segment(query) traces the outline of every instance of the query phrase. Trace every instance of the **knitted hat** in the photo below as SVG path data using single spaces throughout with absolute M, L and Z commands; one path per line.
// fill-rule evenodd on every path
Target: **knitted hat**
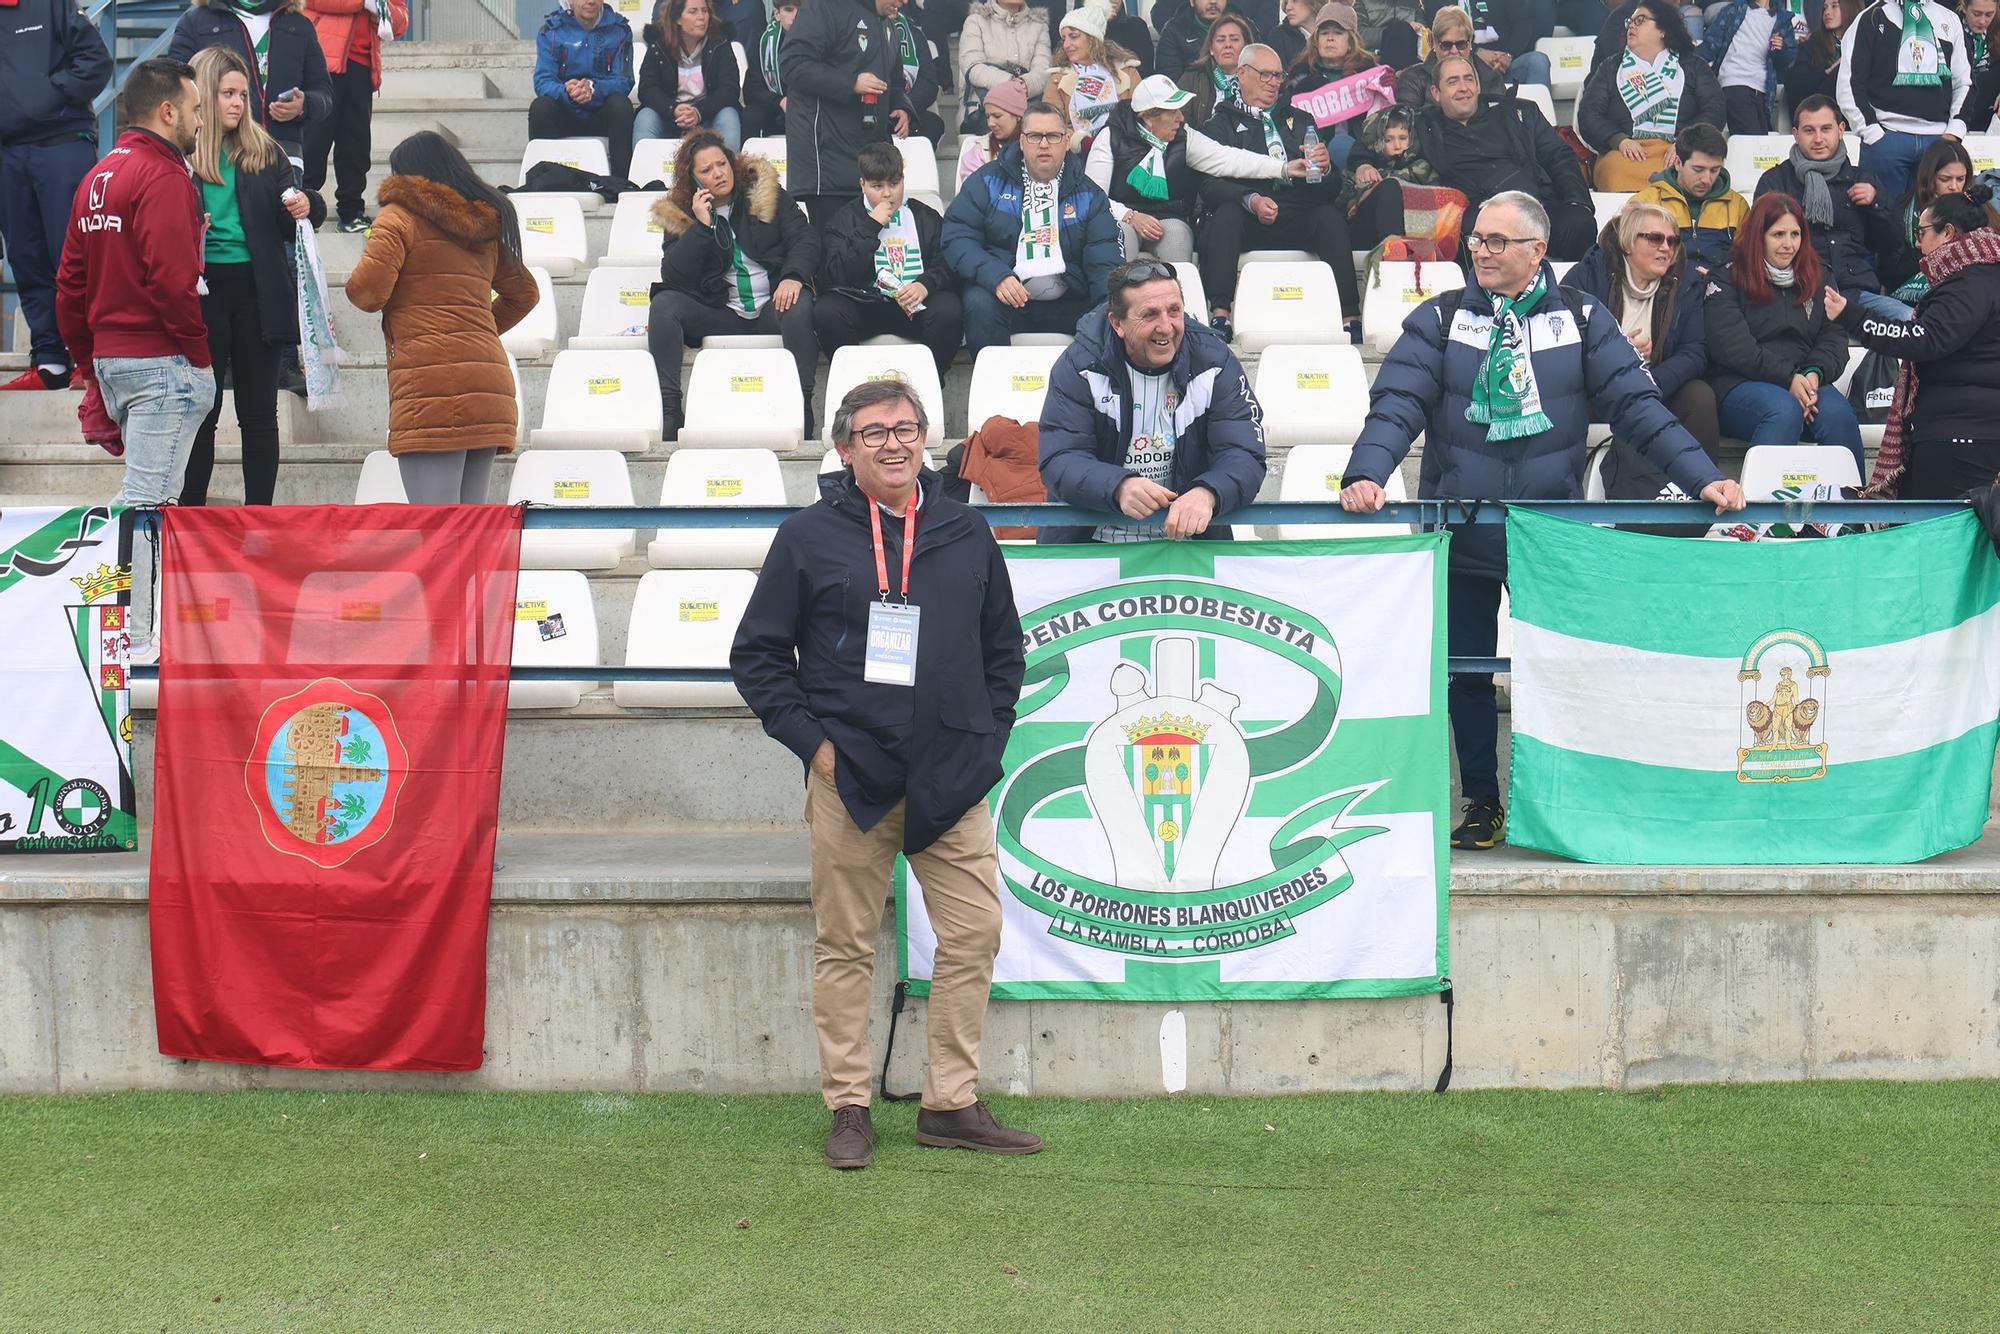
M 1004 111 L 1018 118 L 1025 117 L 1028 102 L 1026 85 L 1019 79 L 1011 79 L 996 86 L 987 92 L 983 103 L 985 107 Z
M 1072 29 L 1086 34 L 1101 41 L 1105 36 L 1107 21 L 1105 15 L 1094 6 L 1087 5 L 1071 11 L 1063 17 L 1059 26 L 1064 29 Z

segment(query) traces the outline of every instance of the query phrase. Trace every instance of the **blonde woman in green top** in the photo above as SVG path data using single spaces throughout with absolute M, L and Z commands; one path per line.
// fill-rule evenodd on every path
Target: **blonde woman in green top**
M 225 376 L 231 381 L 242 442 L 245 503 L 271 504 L 274 496 L 279 447 L 276 402 L 280 349 L 298 344 L 297 289 L 290 258 L 299 219 L 318 225 L 326 216 L 322 198 L 300 189 L 285 153 L 249 112 L 250 78 L 242 58 L 217 46 L 199 52 L 192 58 L 202 117 L 191 162 L 207 214 L 202 305 L 216 377 L 215 400 L 195 439 L 180 499 L 182 505 L 205 505 L 214 461 L 214 442 Z

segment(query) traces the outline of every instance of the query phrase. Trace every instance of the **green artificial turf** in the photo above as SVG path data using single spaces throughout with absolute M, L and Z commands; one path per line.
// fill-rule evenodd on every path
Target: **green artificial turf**
M 1501 1092 L 1111 1101 L 997 1100 L 999 1113 L 1048 1136 L 1048 1151 L 1028 1159 L 916 1148 L 911 1106 L 878 1108 L 875 1167 L 835 1174 L 818 1161 L 826 1114 L 808 1097 L 308 1093 L 142 1094 L 0 1099 L 0 1329 L 132 1329 L 1073 1328 L 1993 1329 L 2000 1320 L 2000 1084 L 1968 1083 L 1684 1087 L 1640 1094 Z

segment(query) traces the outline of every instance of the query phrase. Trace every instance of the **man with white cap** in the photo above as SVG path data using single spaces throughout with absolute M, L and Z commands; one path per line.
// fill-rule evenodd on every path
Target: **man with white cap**
M 1185 109 L 1194 95 L 1157 73 L 1141 81 L 1130 102 L 1113 107 L 1106 129 L 1093 140 L 1085 172 L 1108 196 L 1127 259 L 1146 253 L 1175 262 L 1194 259 L 1193 223 L 1201 192 L 1211 177 L 1248 181 L 1305 178 L 1308 162 L 1224 145 L 1185 124 Z

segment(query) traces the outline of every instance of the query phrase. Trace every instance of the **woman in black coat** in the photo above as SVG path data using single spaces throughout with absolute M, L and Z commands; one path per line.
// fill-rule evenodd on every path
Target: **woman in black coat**
M 179 19 L 166 56 L 188 62 L 199 50 L 220 46 L 240 57 L 249 73 L 251 106 L 258 124 L 284 147 L 286 157 L 303 158 L 304 122 L 331 116 L 332 88 L 316 30 L 303 11 L 304 0 L 192 0 L 192 7 Z
M 204 292 L 201 297 L 216 384 L 214 401 L 193 442 L 179 503 L 198 506 L 206 503 L 225 381 L 231 382 L 240 432 L 246 504 L 272 504 L 280 452 L 276 404 L 280 351 L 299 344 L 298 288 L 290 262 L 297 220 L 307 219 L 317 228 L 326 215 L 322 197 L 298 188 L 294 170 L 279 144 L 259 127 L 250 111 L 250 72 L 234 53 L 215 46 L 198 52 L 192 62 L 203 116 L 191 162 L 210 223 L 204 234 Z
M 1724 127 L 1727 118 L 1724 94 L 1714 69 L 1695 51 L 1677 7 L 1668 0 L 1639 0 L 1628 19 L 1625 49 L 1593 69 L 1578 97 L 1576 123 L 1579 136 L 1600 154 L 1592 175 L 1596 190 L 1630 193 L 1644 187 L 1652 175 L 1663 168 L 1678 133 L 1699 122 Z
M 821 241 L 780 180 L 775 166 L 758 156 L 737 157 L 713 130 L 702 129 L 681 139 L 672 190 L 653 205 L 652 216 L 665 235 L 661 282 L 654 287 L 647 331 L 662 393 L 664 440 L 675 441 L 682 423 L 681 365 L 684 348 L 698 347 L 706 336 L 778 334 L 795 362 L 804 399 L 804 436 L 813 436 L 813 375 L 819 352 L 813 329 L 814 301 L 810 284 L 821 262 Z
M 743 137 L 740 108 L 741 75 L 728 35 L 714 22 L 710 0 L 658 0 L 653 21 L 644 28 L 646 50 L 636 89 L 640 106 L 633 118 L 634 142 L 650 138 L 678 138 L 704 127 L 715 130 L 732 153 L 740 146 Z
M 1949 499 L 1992 483 L 2000 469 L 2000 237 L 1989 228 L 1984 208 L 1962 193 L 1934 198 L 1920 217 L 1918 240 L 1922 272 L 1931 284 L 1909 320 L 1888 320 L 1871 314 L 1829 286 L 1823 295 L 1826 307 L 1857 344 L 1899 357 L 1903 362 L 1872 482 L 1880 491 L 1915 499 Z

